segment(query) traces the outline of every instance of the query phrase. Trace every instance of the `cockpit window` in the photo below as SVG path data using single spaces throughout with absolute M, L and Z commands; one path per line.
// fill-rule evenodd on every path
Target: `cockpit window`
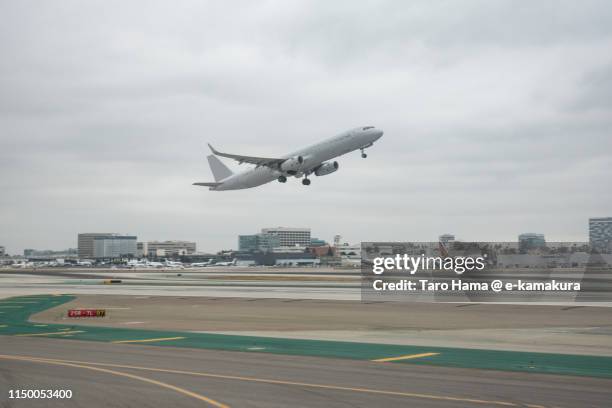
M 369 129 L 373 129 L 375 127 L 373 126 L 365 126 L 367 127 L 363 127 L 362 130 L 364 130 L 364 131 Z

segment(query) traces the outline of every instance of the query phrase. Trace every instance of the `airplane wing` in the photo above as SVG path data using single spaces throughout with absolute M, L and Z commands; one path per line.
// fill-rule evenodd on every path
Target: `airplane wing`
M 216 187 L 222 184 L 223 183 L 217 182 L 196 182 L 192 185 L 211 187 Z
M 239 164 L 246 163 L 254 164 L 258 166 L 265 166 L 277 169 L 276 168 L 287 159 L 275 158 L 256 157 L 250 156 L 246 156 L 234 154 L 224 153 L 218 151 L 209 144 L 208 145 L 213 154 L 220 156 L 233 159 L 239 162 Z

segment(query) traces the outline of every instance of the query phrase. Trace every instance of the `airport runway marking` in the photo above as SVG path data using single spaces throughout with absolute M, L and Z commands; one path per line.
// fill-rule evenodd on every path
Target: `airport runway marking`
M 15 336 L 19 337 L 38 336 L 57 335 L 74 334 L 78 333 L 82 333 L 85 331 L 58 331 L 58 332 L 38 333 L 34 333 L 16 334 Z
M 185 339 L 185 337 L 170 337 L 166 338 L 161 338 L 147 339 L 129 340 L 113 341 L 112 343 L 120 344 L 127 343 L 141 343 L 152 342 L 165 341 L 178 340 Z
M 179 370 L 137 366 L 118 364 L 81 361 L 51 359 L 36 357 L 22 357 L 47 362 L 58 362 L 65 363 L 128 369 L 135 370 L 187 375 L 211 378 L 232 380 L 268 384 L 283 385 L 353 392 L 372 394 L 404 397 L 457 402 L 512 407 L 522 407 L 526 404 L 507 401 L 476 399 L 464 397 L 458 397 L 430 394 L 425 394 L 355 387 L 299 382 L 291 381 L 229 375 L 201 372 L 196 372 Z M 0 359 L 6 356 L 0 355 Z
M 5 359 L 23 361 L 34 362 L 48 364 L 52 364 L 85 369 L 101 372 L 114 375 L 133 379 L 163 387 L 179 393 L 208 403 L 209 404 L 218 408 L 231 408 L 227 405 L 200 394 L 188 390 L 177 386 L 152 379 L 128 373 L 108 369 L 86 365 L 80 363 L 62 360 L 47 359 L 41 358 L 21 356 L 0 355 L 0 359 Z
M 379 362 L 388 362 L 404 360 L 421 358 L 439 355 L 441 353 L 431 352 L 427 352 L 429 353 L 424 353 L 408 355 L 401 356 L 395 357 L 384 358 L 372 360 L 370 361 Z
M 23 306 L 13 305 L 0 305 L 0 308 L 23 308 Z
M 0 324 L 0 328 L 5 328 L 9 326 L 5 324 Z

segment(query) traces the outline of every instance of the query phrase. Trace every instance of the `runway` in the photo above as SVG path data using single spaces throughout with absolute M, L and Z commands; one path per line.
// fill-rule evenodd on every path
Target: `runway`
M 390 302 L 382 303 L 368 303 L 346 300 L 281 299 L 246 297 L 133 296 L 101 295 L 79 295 L 75 300 L 33 315 L 29 320 L 39 323 L 67 324 L 67 310 L 71 308 L 107 309 L 107 316 L 102 319 L 79 320 L 78 325 L 173 331 L 218 333 L 239 335 L 302 339 L 334 340 L 358 342 L 486 349 L 612 356 L 612 333 L 610 309 L 605 307 L 473 304 L 415 303 Z
M 355 269 L 306 268 L 219 267 L 217 268 L 171 269 L 147 269 L 143 270 L 98 268 L 78 268 L 14 269 L 6 268 L 0 269 L 0 299 L 13 296 L 35 295 L 40 293 L 55 294 L 69 293 L 94 295 L 99 294 L 154 296 L 225 297 L 246 297 L 292 299 L 347 300 L 362 300 L 361 281 L 360 271 Z M 586 291 L 579 306 L 612 307 L 612 302 L 606 300 L 590 301 Z M 540 305 L 576 305 L 574 299 L 560 299 L 536 302 Z M 104 281 L 110 279 L 117 279 L 123 282 L 119 285 L 105 285 Z M 612 279 L 606 279 L 597 283 L 612 286 Z M 534 302 L 515 302 L 511 304 L 534 304 Z M 470 299 L 459 299 L 458 302 L 466 302 Z M 488 300 L 487 303 L 503 303 Z M 395 299 L 387 298 L 382 300 L 391 301 Z
M 211 406 L 224 407 L 349 407 L 387 406 L 452 407 L 480 406 L 485 407 L 605 407 L 612 403 L 612 380 L 578 377 L 518 373 L 484 370 L 437 367 L 250 353 L 184 349 L 137 345 L 94 343 L 55 339 L 4 337 L 0 360 L 0 389 L 25 388 L 71 389 L 74 395 L 72 400 L 45 400 L 45 406 L 122 407 L 126 406 L 153 407 L 168 406 L 191 407 Z M 4 392 L 0 398 L 1 406 L 26 407 L 34 406 L 36 402 L 31 400 L 9 400 Z

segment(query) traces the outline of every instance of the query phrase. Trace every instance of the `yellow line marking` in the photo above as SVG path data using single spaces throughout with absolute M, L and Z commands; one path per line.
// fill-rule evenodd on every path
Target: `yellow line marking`
M 41 333 L 22 334 L 18 334 L 14 336 L 38 336 L 57 335 L 61 335 L 69 333 L 72 334 L 78 333 L 82 333 L 85 331 L 61 331 L 57 332 Z
M 379 362 L 387 362 L 403 360 L 413 359 L 432 356 L 438 355 L 441 353 L 430 352 L 429 353 L 425 353 L 409 355 L 400 356 L 396 357 L 384 358 L 372 360 L 370 361 Z
M 487 400 L 468 398 L 439 395 L 392 391 L 365 388 L 341 386 L 309 383 L 270 379 L 251 377 L 247 377 L 209 373 L 147 367 L 116 364 L 52 359 L 40 358 L 36 357 L 39 361 L 60 362 L 65 362 L 77 364 L 89 364 L 95 366 L 99 366 L 156 372 L 197 376 L 203 377 L 260 383 L 304 387 L 374 394 L 415 398 L 460 402 L 467 403 L 484 404 L 501 406 L 518 407 L 524 404 L 494 400 Z M 0 359 L 4 356 L 0 354 Z
M 150 339 L 132 340 L 114 341 L 111 343 L 118 343 L 116 344 L 125 343 L 137 343 L 154 342 L 163 341 L 178 340 L 186 338 L 184 337 L 170 337 L 168 338 L 156 338 Z
M 46 327 L 49 325 L 45 324 L 36 324 L 33 326 L 38 327 Z
M 0 355 L 0 358 L 6 359 L 51 364 L 73 367 L 86 369 L 124 377 L 145 382 L 166 388 L 187 396 L 206 402 L 211 405 L 220 408 L 229 408 L 229 406 L 199 394 L 170 384 L 144 377 L 128 373 L 107 369 L 74 363 L 69 361 L 43 359 L 21 356 Z
M 4 328 L 8 327 L 8 325 L 2 324 L 0 324 L 0 328 Z

